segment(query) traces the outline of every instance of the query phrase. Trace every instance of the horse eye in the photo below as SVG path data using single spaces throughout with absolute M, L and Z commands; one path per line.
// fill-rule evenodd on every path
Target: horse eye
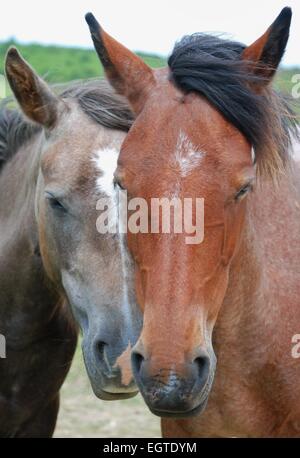
M 50 207 L 55 210 L 66 212 L 66 210 L 62 203 L 52 195 L 47 194 L 46 197 L 48 200 Z
M 114 187 L 117 187 L 121 190 L 125 190 L 125 187 L 119 182 L 121 181 L 115 180 L 114 181 Z
M 56 199 L 50 199 L 50 204 L 51 208 L 63 210 L 65 210 L 62 204 Z
M 243 187 L 237 192 L 235 196 L 235 200 L 239 200 L 243 198 L 247 193 L 250 189 L 251 191 L 251 185 L 250 183 L 248 184 Z

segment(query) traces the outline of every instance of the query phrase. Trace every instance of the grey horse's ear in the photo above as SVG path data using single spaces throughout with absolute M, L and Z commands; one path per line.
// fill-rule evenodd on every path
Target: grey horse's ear
M 274 75 L 284 54 L 289 35 L 292 13 L 291 8 L 285 7 L 263 35 L 243 51 L 242 57 L 248 64 L 252 72 L 256 75 L 261 78 L 261 85 L 267 85 Z
M 16 48 L 12 47 L 8 51 L 6 58 L 5 67 L 7 79 L 13 92 L 23 111 L 31 120 L 40 124 L 47 128 L 53 127 L 56 123 L 58 115 L 58 109 L 60 101 L 52 92 L 46 83 L 41 79 L 24 59 L 20 55 Z

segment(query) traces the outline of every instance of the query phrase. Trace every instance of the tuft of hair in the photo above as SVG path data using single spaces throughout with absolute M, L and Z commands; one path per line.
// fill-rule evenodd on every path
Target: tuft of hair
M 21 112 L 10 107 L 11 99 L 4 99 L 0 105 L 0 171 L 4 164 L 10 160 L 10 158 L 14 155 L 21 145 L 27 143 L 36 133 L 40 132 L 41 128 L 39 125 L 29 122 Z
M 279 173 L 284 173 L 289 163 L 290 153 L 292 149 L 292 137 L 299 138 L 298 123 L 297 118 L 287 97 L 277 93 L 267 81 L 261 76 L 248 70 L 250 64 L 241 58 L 245 45 L 213 35 L 200 33 L 185 37 L 175 45 L 174 49 L 168 61 L 172 81 L 185 92 L 196 92 L 203 96 L 232 124 L 243 134 L 255 150 L 259 174 L 268 175 L 275 179 Z M 260 91 L 256 91 L 252 88 L 258 85 L 265 88 Z
M 127 132 L 133 123 L 134 117 L 126 99 L 115 92 L 106 79 L 91 79 L 89 80 L 72 83 L 62 92 L 60 92 L 60 97 L 68 99 L 69 98 L 75 99 L 84 113 L 86 114 L 97 123 L 108 128 L 120 130 Z
M 62 85 L 53 86 L 52 88 L 61 98 L 66 100 L 71 99 L 76 101 L 83 112 L 94 122 L 108 128 L 119 130 L 126 132 L 130 129 L 134 118 L 126 100 L 114 92 L 110 85 L 104 80 L 96 80 L 79 81 Z M 1 102 L 0 107 L 0 171 L 5 163 L 17 152 L 20 147 L 29 141 L 38 133 L 42 130 L 41 126 L 30 121 L 25 116 L 21 111 L 13 106 L 13 98 L 7 98 Z

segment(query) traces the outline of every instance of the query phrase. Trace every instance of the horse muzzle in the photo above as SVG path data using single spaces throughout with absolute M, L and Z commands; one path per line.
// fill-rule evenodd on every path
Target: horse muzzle
M 119 350 L 120 356 L 116 359 L 115 352 L 117 352 L 116 347 L 110 348 L 108 344 L 96 338 L 92 345 L 86 345 L 83 340 L 83 354 L 86 367 L 94 393 L 99 398 L 105 400 L 109 400 L 126 399 L 134 396 L 139 392 L 131 370 L 130 351 Z
M 180 369 L 176 370 L 175 364 L 168 364 L 167 368 L 159 367 L 151 363 L 151 358 L 145 360 L 139 351 L 132 351 L 132 364 L 134 376 L 141 393 L 149 409 L 156 415 L 163 417 L 173 417 L 178 418 L 191 416 L 199 414 L 205 409 L 214 378 L 215 358 L 211 358 L 205 350 L 200 349 L 195 358 L 180 365 Z M 169 369 L 173 366 L 175 369 Z

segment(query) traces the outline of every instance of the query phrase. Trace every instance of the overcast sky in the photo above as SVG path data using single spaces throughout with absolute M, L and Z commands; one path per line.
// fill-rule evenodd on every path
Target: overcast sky
M 300 65 L 300 0 L 253 0 L 249 1 L 237 0 L 75 0 L 71 1 L 63 0 L 8 0 L 2 3 L 0 18 L 0 41 L 13 37 L 22 42 L 37 42 L 51 44 L 91 47 L 91 41 L 87 26 L 84 20 L 84 14 L 89 11 L 93 12 L 103 27 L 113 36 L 131 49 L 166 55 L 170 52 L 175 41 L 184 35 L 200 31 L 211 32 L 227 32 L 229 36 L 248 44 L 260 36 L 272 22 L 284 6 L 291 6 L 293 10 L 293 19 L 290 39 L 284 61 L 288 65 Z

